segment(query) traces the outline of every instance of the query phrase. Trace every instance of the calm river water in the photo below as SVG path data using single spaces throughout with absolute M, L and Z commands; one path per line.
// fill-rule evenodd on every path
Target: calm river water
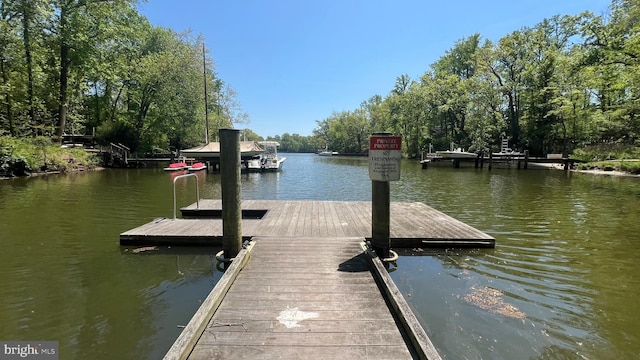
M 497 238 L 497 248 L 480 250 L 444 250 L 410 249 L 403 251 L 392 276 L 443 356 L 449 359 L 628 359 L 640 357 L 640 265 L 640 180 L 598 176 L 551 170 L 468 169 L 430 168 L 424 171 L 417 162 L 403 161 L 401 181 L 391 183 L 392 201 L 421 201 Z M 173 248 L 136 254 L 118 245 L 120 233 L 157 218 L 173 216 L 172 176 L 158 168 L 131 170 L 107 170 L 88 173 L 0 181 L 0 340 L 59 340 L 61 359 L 160 359 L 222 274 L 216 270 L 214 256 L 218 248 Z M 367 158 L 324 158 L 309 154 L 285 154 L 288 158 L 281 173 L 243 174 L 243 199 L 371 200 Z M 202 198 L 220 198 L 220 174 L 200 173 L 199 178 Z M 178 183 L 178 207 L 195 202 L 193 181 Z

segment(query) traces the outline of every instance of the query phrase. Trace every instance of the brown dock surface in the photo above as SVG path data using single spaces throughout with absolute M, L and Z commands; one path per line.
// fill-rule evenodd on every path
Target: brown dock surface
M 360 246 L 364 239 L 356 237 L 325 237 L 258 237 L 249 248 L 241 252 L 166 355 L 165 359 L 397 359 L 425 358 L 441 359 L 437 352 L 411 312 L 404 314 L 396 309 L 409 309 L 401 296 L 388 298 L 389 287 L 382 285 L 387 291 L 380 291 L 375 278 L 383 285 L 391 281 L 378 279 L 380 272 L 388 278 L 384 268 L 380 271 L 379 259 L 373 258 Z M 299 202 L 291 205 L 304 207 Z
M 371 201 L 322 201 L 288 200 L 243 200 L 241 206 L 247 217 L 242 220 L 242 236 L 246 239 L 263 236 L 276 237 L 348 237 L 371 238 Z M 390 207 L 391 216 L 390 233 L 392 247 L 466 246 L 481 247 L 495 247 L 495 238 L 422 203 L 416 202 L 391 202 Z M 182 209 L 183 216 L 195 217 L 187 219 L 158 219 L 126 232 L 120 234 L 120 245 L 220 245 L 222 240 L 222 221 L 219 217 L 222 205 L 221 200 L 213 200 L 201 199 L 198 208 L 193 204 Z M 256 214 L 264 214 L 260 219 Z

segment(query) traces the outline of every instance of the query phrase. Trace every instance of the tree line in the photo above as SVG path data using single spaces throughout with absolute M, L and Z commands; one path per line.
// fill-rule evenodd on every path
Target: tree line
M 188 33 L 178 33 L 166 28 L 153 26 L 137 11 L 134 0 L 1 0 L 0 6 L 0 135 L 21 138 L 40 137 L 58 139 L 64 134 L 90 134 L 95 130 L 96 136 L 104 142 L 122 143 L 135 151 L 150 152 L 161 149 L 178 149 L 203 143 L 205 139 L 205 111 L 209 115 L 211 131 L 246 121 L 248 116 L 242 112 L 232 88 L 216 75 L 213 61 L 204 47 L 202 38 Z M 203 96 L 206 82 L 208 97 Z
M 416 157 L 431 144 L 435 150 L 448 149 L 451 143 L 470 151 L 497 149 L 502 138 L 507 138 L 513 148 L 537 155 L 554 152 L 570 153 L 576 149 L 603 144 L 637 147 L 640 133 L 639 106 L 640 0 L 613 0 L 607 14 L 597 15 L 588 12 L 545 19 L 535 26 L 519 29 L 494 42 L 475 34 L 458 41 L 418 79 L 401 74 L 386 96 L 373 95 L 354 110 L 335 112 L 326 119 L 318 120 L 311 136 L 284 134 L 268 140 L 281 141 L 281 151 L 310 152 L 326 148 L 343 153 L 365 153 L 370 133 L 386 131 L 403 136 L 403 149 L 407 156 Z M 137 11 L 134 0 L 1 0 L 0 9 L 0 136 L 59 138 L 64 134 L 95 133 L 102 142 L 123 143 L 134 151 L 145 152 L 189 147 L 205 142 L 205 116 L 209 119 L 209 131 L 214 141 L 217 129 L 246 123 L 248 115 L 242 111 L 232 88 L 216 75 L 214 61 L 206 51 L 202 37 L 153 26 Z M 259 135 L 245 128 L 245 140 L 263 140 Z
M 326 119 L 318 121 L 313 136 L 331 149 L 347 153 L 361 153 L 366 151 L 368 137 L 372 132 L 387 131 L 403 137 L 404 152 L 410 157 L 416 157 L 431 144 L 434 150 L 447 150 L 451 145 L 471 150 L 499 150 L 502 138 L 507 138 L 514 149 L 529 150 L 531 154 L 561 153 L 570 154 L 573 150 L 601 144 L 638 147 L 640 133 L 639 100 L 640 90 L 640 0 L 613 0 L 606 15 L 597 15 L 587 12 L 577 15 L 553 16 L 530 28 L 526 27 L 515 31 L 494 42 L 484 39 L 478 33 L 459 40 L 419 78 L 413 80 L 407 75 L 400 75 L 386 98 L 376 94 L 364 102 L 356 110 L 336 112 Z

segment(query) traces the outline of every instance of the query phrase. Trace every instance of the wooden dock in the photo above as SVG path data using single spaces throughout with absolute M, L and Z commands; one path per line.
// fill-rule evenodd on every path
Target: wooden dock
M 437 351 L 391 280 L 381 261 L 363 246 L 364 238 L 353 237 L 256 237 L 250 245 L 241 251 L 166 355 L 164 360 L 183 359 L 411 359 L 441 359 Z M 302 206 L 299 202 L 289 206 Z
M 447 157 L 443 157 L 439 154 L 435 153 L 423 153 L 421 163 L 423 170 L 431 166 L 450 166 L 456 168 L 460 168 L 462 163 L 473 163 L 475 168 L 484 168 L 485 164 L 490 171 L 494 165 L 498 165 L 502 167 L 517 167 L 517 169 L 528 169 L 530 164 L 534 167 L 540 167 L 540 164 L 553 164 L 562 165 L 565 171 L 570 169 L 581 160 L 564 157 L 563 154 L 548 154 L 547 157 L 531 157 L 526 153 L 509 154 L 493 153 L 488 156 L 484 155 L 471 158 L 472 157 L 460 156 L 456 157 L 455 154 L 448 154 Z
M 439 354 L 390 277 L 384 264 L 366 244 L 371 236 L 372 202 L 243 200 L 242 204 L 242 236 L 249 245 L 242 249 L 166 355 L 164 359 L 342 359 L 346 358 L 383 359 L 440 359 Z M 391 202 L 390 207 L 390 235 L 392 247 L 457 247 L 462 246 L 495 247 L 494 238 L 422 203 L 416 202 Z M 185 218 L 177 219 L 157 219 L 120 235 L 120 245 L 222 245 L 222 200 L 201 200 L 180 210 Z
M 256 237 L 313 237 L 317 238 L 332 237 L 355 237 L 369 239 L 371 235 L 371 202 L 367 201 L 340 202 L 333 201 L 244 200 L 241 205 L 243 210 L 242 237 L 247 240 Z M 416 202 L 391 202 L 390 234 L 392 247 L 495 247 L 495 238 L 422 203 Z M 195 203 L 182 209 L 183 216 L 194 218 L 172 219 L 161 218 L 120 234 L 120 244 L 125 246 L 170 245 L 221 245 L 222 239 L 221 200 L 200 200 L 197 208 Z

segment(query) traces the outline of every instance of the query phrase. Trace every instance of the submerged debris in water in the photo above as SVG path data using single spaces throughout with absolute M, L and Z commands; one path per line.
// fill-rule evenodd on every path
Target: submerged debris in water
M 478 288 L 474 286 L 471 288 L 472 292 L 464 296 L 464 300 L 482 309 L 487 310 L 493 313 L 519 319 L 524 319 L 527 315 L 519 310 L 519 309 L 512 305 L 504 302 L 503 298 L 503 293 L 499 290 L 488 287 L 482 287 Z
M 151 246 L 149 247 L 145 247 L 137 248 L 133 250 L 132 249 L 132 253 L 138 253 L 146 251 L 150 251 L 157 250 L 159 249 L 155 246 Z

